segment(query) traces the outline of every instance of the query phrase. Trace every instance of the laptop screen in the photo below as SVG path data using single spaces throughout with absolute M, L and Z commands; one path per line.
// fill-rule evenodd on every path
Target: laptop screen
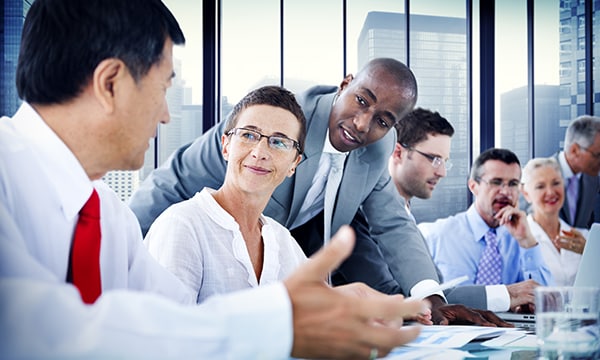
M 600 287 L 600 276 L 593 270 L 593 266 L 597 267 L 596 263 L 600 260 L 600 223 L 593 223 L 588 235 L 587 240 L 580 262 L 577 274 L 575 279 L 574 286 L 581 287 Z

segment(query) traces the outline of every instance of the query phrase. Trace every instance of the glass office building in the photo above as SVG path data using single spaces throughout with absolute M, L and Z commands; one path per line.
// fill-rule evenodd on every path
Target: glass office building
M 0 55 L 2 59 L 0 66 L 0 109 L 3 114 L 13 114 L 18 108 L 21 103 L 16 91 L 15 82 L 15 75 L 20 44 L 21 33 L 25 16 L 33 1 L 17 0 L 3 0 L 3 5 L 0 9 L 2 12 L 0 19 L 2 26 L 0 34 L 2 41 L 0 45 Z
M 415 74 L 419 85 L 418 106 L 440 112 L 455 128 L 450 155 L 454 166 L 436 188 L 430 201 L 414 200 L 412 207 L 418 221 L 429 221 L 464 210 L 473 201 L 466 185 L 472 159 L 489 146 L 505 147 L 515 151 L 523 163 L 535 156 L 547 156 L 561 149 L 565 130 L 572 119 L 583 114 L 599 114 L 600 91 L 595 80 L 598 75 L 596 38 L 600 0 L 514 0 L 492 1 L 458 0 L 366 0 L 319 1 L 315 0 L 259 0 L 248 2 L 237 0 L 217 0 L 198 2 L 182 0 L 165 0 L 180 22 L 187 38 L 185 49 L 175 48 L 177 77 L 167 95 L 172 123 L 158 126 L 157 139 L 150 145 L 144 166 L 136 175 L 110 173 L 106 178 L 124 200 L 153 169 L 163 163 L 174 150 L 198 137 L 210 124 L 221 121 L 235 103 L 248 91 L 260 85 L 271 84 L 283 85 L 297 92 L 313 84 L 338 85 L 346 74 L 354 73 L 373 57 L 393 57 L 408 64 Z M 32 1 L 4 0 L 2 8 L 2 61 L 0 71 L 0 105 L 3 114 L 12 115 L 20 104 L 15 87 L 15 71 L 22 24 Z

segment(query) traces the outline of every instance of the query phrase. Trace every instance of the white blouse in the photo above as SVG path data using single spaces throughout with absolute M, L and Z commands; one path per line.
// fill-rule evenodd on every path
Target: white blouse
M 262 236 L 264 244 L 264 262 L 260 279 L 257 279 L 247 248 L 238 224 L 232 216 L 219 205 L 212 195 L 216 190 L 205 188 L 191 199 L 172 205 L 159 216 L 150 228 L 144 242 L 151 254 L 165 267 L 182 280 L 197 296 L 197 302 L 201 302 L 210 296 L 271 283 L 282 280 L 307 259 L 304 253 L 286 228 L 271 218 L 261 215 L 260 220 L 262 224 Z
M 533 218 L 529 213 L 528 218 L 530 229 L 533 235 L 540 244 L 544 260 L 552 273 L 554 280 L 556 286 L 572 286 L 574 282 L 579 265 L 581 255 L 571 251 L 563 249 L 559 252 L 549 237 L 537 222 Z M 572 227 L 559 218 L 560 224 L 560 230 L 570 230 Z M 588 230 L 579 228 L 575 228 L 587 239 Z

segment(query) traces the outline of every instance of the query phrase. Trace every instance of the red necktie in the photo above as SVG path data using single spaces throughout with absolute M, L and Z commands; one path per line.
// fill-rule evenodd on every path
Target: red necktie
M 101 284 L 100 265 L 99 263 L 101 234 L 100 223 L 100 202 L 99 197 L 95 189 L 94 189 L 89 199 L 79 212 L 79 218 L 75 230 L 71 252 L 71 281 L 79 290 L 83 301 L 88 304 L 94 303 L 101 293 Z

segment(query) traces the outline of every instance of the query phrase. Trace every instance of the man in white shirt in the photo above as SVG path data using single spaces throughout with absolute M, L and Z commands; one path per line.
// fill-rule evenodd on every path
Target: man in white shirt
M 441 114 L 425 109 L 417 108 L 396 124 L 398 139 L 393 153 L 389 160 L 388 169 L 398 191 L 406 203 L 406 209 L 410 212 L 410 202 L 412 198 L 429 199 L 436 186 L 442 178 L 446 176 L 452 165 L 449 159 L 451 144 L 451 137 L 455 131 L 452 126 Z M 533 303 L 534 295 L 534 288 L 538 285 L 533 279 L 508 285 L 482 286 L 478 285 L 470 286 L 459 286 L 445 293 L 449 303 L 460 303 L 475 308 L 497 311 L 507 311 L 509 306 L 513 309 L 517 309 L 524 304 Z
M 253 290 L 209 299 L 199 306 L 192 306 L 189 292 L 176 278 L 155 262 L 143 247 L 139 225 L 130 209 L 99 179 L 110 170 L 138 170 L 158 124 L 169 122 L 165 93 L 173 78 L 172 45 L 184 43 L 184 37 L 171 12 L 158 0 L 65 0 L 59 1 L 37 0 L 30 8 L 25 21 L 16 78 L 18 91 L 24 102 L 14 117 L 0 119 L 0 324 L 2 356 L 9 358 L 193 358 L 256 358 L 273 359 L 293 357 L 346 358 L 375 358 L 416 337 L 419 329 L 384 326 L 379 320 L 398 320 L 425 310 L 422 302 L 381 295 L 359 284 L 333 290 L 322 281 L 350 252 L 354 239 L 347 227 L 321 252 L 284 281 Z M 79 210 L 95 191 L 99 196 L 100 249 L 95 261 L 99 263 L 101 294 L 90 304 L 83 304 L 78 288 L 69 283 L 74 229 L 79 224 Z

